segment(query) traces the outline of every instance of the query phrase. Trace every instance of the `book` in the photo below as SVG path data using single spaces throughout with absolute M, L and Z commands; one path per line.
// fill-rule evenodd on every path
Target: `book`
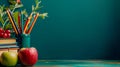
M 10 52 L 8 51 L 12 52 L 16 52 L 17 54 L 19 47 L 18 45 L 17 47 L 17 44 L 16 39 L 12 38 L 0 38 L 0 57 L 2 53 L 5 52 Z
M 7 46 L 12 45 L 16 45 L 18 43 L 11 43 L 9 44 L 0 44 L 0 46 L 2 46 L 6 45 Z
M 17 48 L 8 48 L 8 51 L 15 52 L 17 53 L 19 49 L 20 48 L 15 47 Z
M 17 53 L 19 49 L 18 47 L 9 47 L 5 48 L 0 48 L 0 57 L 2 53 L 5 52 L 16 52 Z
M 5 48 L 20 48 L 16 45 L 2 45 L 1 44 L 0 49 Z
M 0 44 L 11 44 L 16 43 L 16 39 L 14 38 L 0 38 Z
M 0 49 L 0 57 L 3 52 L 8 52 L 8 49 L 6 48 L 2 49 Z

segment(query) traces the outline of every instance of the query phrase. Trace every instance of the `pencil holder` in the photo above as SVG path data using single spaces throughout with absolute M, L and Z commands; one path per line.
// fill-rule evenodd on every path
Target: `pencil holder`
M 22 47 L 25 48 L 30 47 L 30 35 L 28 34 L 22 34 Z
M 19 45 L 19 48 L 22 48 L 22 36 L 20 35 L 15 35 L 17 44 L 18 47 Z

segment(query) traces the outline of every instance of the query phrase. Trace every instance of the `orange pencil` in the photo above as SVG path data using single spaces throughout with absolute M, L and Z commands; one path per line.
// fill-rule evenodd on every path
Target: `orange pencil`
M 32 17 L 32 12 L 29 18 L 28 16 L 28 18 L 25 24 L 23 32 L 25 34 L 29 24 Z
M 39 15 L 39 13 L 37 13 L 35 17 L 33 23 L 32 21 L 32 25 L 31 25 L 29 30 L 28 30 L 27 34 L 30 34 L 35 23 Z
M 16 34 L 18 35 L 19 33 L 17 29 L 13 20 L 10 13 L 9 14 L 9 10 L 5 11 L 7 12 L 8 16 L 13 28 Z
M 18 13 L 18 27 L 21 34 L 22 32 L 21 21 L 20 15 L 22 14 Z

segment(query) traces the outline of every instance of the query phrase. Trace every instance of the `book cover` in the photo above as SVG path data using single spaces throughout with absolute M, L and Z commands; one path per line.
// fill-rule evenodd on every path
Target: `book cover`
M 18 47 L 14 47 L 10 48 L 0 48 L 0 57 L 2 53 L 5 52 L 16 52 L 17 53 L 19 49 Z
M 5 48 L 19 48 L 19 46 L 15 45 L 2 45 L 1 44 L 0 49 Z
M 19 49 L 20 48 L 15 47 L 17 48 L 8 48 L 8 51 L 15 52 L 17 53 Z
M 16 43 L 16 39 L 14 38 L 0 38 L 0 44 L 11 44 Z
M 8 44 L 0 44 L 0 46 L 2 46 L 7 45 L 5 46 L 13 45 L 17 45 L 17 43 L 10 43 Z

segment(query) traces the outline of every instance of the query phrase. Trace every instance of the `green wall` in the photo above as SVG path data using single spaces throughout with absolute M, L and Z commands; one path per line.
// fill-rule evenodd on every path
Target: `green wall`
M 42 5 L 44 6 L 42 9 L 42 11 L 48 12 L 49 17 L 45 20 L 38 20 L 31 34 L 31 42 L 32 46 L 37 48 L 39 53 L 39 59 L 120 59 L 120 14 L 120 4 L 119 6 L 120 0 L 42 0 Z M 22 1 L 25 5 L 26 8 L 27 6 L 27 11 L 31 10 L 31 4 L 34 4 L 34 0 L 22 0 Z
M 120 59 L 120 37 L 120 25 L 119 19 L 120 17 L 120 4 L 119 6 L 120 1 L 114 0 L 43 0 L 43 3 L 42 3 L 44 6 L 43 10 L 48 12 L 49 13 L 49 17 L 45 20 L 44 21 L 38 20 L 38 21 L 33 30 L 31 35 L 32 45 L 33 46 L 37 48 L 39 52 L 39 59 Z M 30 6 L 33 1 L 34 0 L 29 0 L 29 2 L 30 4 L 26 4 L 26 5 L 28 8 L 28 10 Z M 28 3 L 28 2 L 26 2 L 24 3 Z

